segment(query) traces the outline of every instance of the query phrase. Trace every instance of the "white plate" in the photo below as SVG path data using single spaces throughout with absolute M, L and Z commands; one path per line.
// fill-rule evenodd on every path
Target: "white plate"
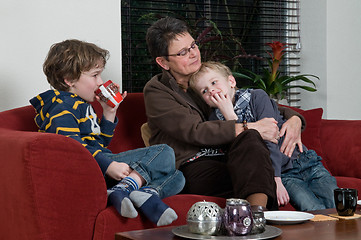
M 314 215 L 309 213 L 297 211 L 265 211 L 264 214 L 268 224 L 295 224 L 304 222 L 313 218 L 314 218 Z
M 361 200 L 358 200 L 357 203 L 359 205 L 361 205 Z

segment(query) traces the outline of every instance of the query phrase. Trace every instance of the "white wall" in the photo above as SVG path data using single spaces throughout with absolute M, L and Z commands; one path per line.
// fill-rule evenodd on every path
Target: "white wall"
M 328 112 L 328 118 L 355 119 L 361 119 L 361 44 L 360 40 L 361 36 L 361 20 L 360 16 L 361 8 L 361 0 L 355 0 L 341 1 L 333 0 L 327 3 L 328 16 L 327 19 L 327 35 L 328 75 L 328 96 L 327 100 Z
M 326 0 L 319 0 L 315 1 L 311 0 L 301 0 L 300 12 L 301 28 L 301 73 L 313 74 L 318 76 L 320 80 L 315 80 L 317 87 L 317 92 L 308 92 L 301 89 L 301 102 L 300 104 L 303 109 L 309 109 L 318 107 L 322 107 L 324 110 L 324 118 L 327 114 L 327 69 L 327 35 L 326 37 L 327 31 L 326 27 L 327 25 L 327 7 Z
M 28 100 L 39 93 L 50 88 L 42 71 L 42 65 L 51 44 L 67 39 L 74 38 L 94 43 L 110 51 L 110 57 L 103 75 L 103 80 L 111 79 L 115 82 L 121 83 L 121 57 L 120 0 L 114 0 L 101 1 L 95 0 L 0 0 L 0 111 L 28 105 Z
M 64 0 L 60 1 L 50 0 L 0 0 L 1 5 L 0 12 L 0 111 L 22 106 L 28 105 L 28 100 L 40 92 L 47 90 L 49 86 L 42 71 L 42 64 L 51 44 L 70 38 L 76 38 L 95 43 L 111 52 L 111 56 L 103 75 L 103 79 L 110 79 L 121 84 L 120 13 L 120 0 L 114 0 L 101 1 L 95 0 Z M 324 118 L 335 119 L 361 119 L 361 68 L 360 64 L 361 54 L 361 19 L 358 15 L 361 11 L 361 0 L 355 0 L 341 1 L 337 0 L 301 0 L 301 21 L 302 65 L 301 72 L 315 74 L 322 78 L 317 83 L 318 92 L 312 93 L 301 90 L 301 106 L 305 109 L 320 107 L 324 109 Z
M 333 0 L 301 0 L 301 16 L 302 58 L 302 73 L 312 73 L 317 75 L 321 78 L 317 85 L 318 91 L 314 93 L 302 91 L 301 96 L 301 106 L 305 109 L 320 107 L 324 109 L 324 118 L 333 119 L 361 119 L 361 43 L 359 39 L 361 38 L 361 19 L 359 16 L 361 9 L 361 0 L 349 0 L 345 1 Z

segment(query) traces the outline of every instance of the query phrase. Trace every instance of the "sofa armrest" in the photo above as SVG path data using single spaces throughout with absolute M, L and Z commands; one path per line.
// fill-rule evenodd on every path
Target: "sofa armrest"
M 361 166 L 360 162 L 361 150 L 361 120 L 322 120 L 321 125 L 320 135 L 323 157 L 326 162 L 329 169 L 334 176 L 355 177 L 361 179 Z
M 0 203 L 2 210 L 0 217 L 0 239 L 91 239 L 93 234 L 95 220 L 99 212 L 106 208 L 107 198 L 105 181 L 100 169 L 92 155 L 77 141 L 60 135 L 45 133 L 19 131 L 4 129 L 0 129 L 0 143 L 1 161 L 0 174 L 1 178 L 0 187 Z

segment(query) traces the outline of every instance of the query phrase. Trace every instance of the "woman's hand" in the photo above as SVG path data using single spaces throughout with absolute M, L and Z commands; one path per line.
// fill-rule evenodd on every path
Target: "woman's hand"
M 279 134 L 279 129 L 277 125 L 277 121 L 273 118 L 265 118 L 253 123 L 248 123 L 248 128 L 250 129 L 254 129 L 258 131 L 263 139 L 278 144 Z
M 282 181 L 280 177 L 276 177 L 274 178 L 277 186 L 277 191 L 276 189 L 277 196 L 278 206 L 284 206 L 288 204 L 290 199 L 287 191 L 282 183 Z
M 284 136 L 285 134 L 285 138 L 280 149 L 280 151 L 289 157 L 291 157 L 292 154 L 297 144 L 301 153 L 303 150 L 301 138 L 301 129 L 302 123 L 300 118 L 296 116 L 293 116 L 284 123 L 280 131 L 280 137 Z
M 108 167 L 107 171 L 106 172 L 107 175 L 112 178 L 119 181 L 124 178 L 128 176 L 132 171 L 128 164 L 120 162 L 117 162 L 113 161 Z

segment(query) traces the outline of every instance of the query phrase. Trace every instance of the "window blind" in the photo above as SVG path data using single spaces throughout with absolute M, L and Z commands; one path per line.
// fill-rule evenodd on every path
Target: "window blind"
M 148 27 L 155 21 L 166 16 L 171 16 L 182 19 L 187 22 L 195 39 L 201 35 L 208 27 L 214 27 L 205 37 L 208 42 L 201 43 L 200 48 L 203 61 L 210 60 L 222 61 L 234 71 L 240 66 L 259 73 L 268 63 L 263 59 L 268 57 L 267 51 L 272 51 L 265 43 L 279 41 L 289 44 L 280 67 L 281 72 L 290 75 L 299 74 L 299 56 L 300 46 L 299 23 L 299 0 L 171 0 L 121 0 L 122 58 L 123 71 L 122 76 L 123 89 L 129 92 L 141 92 L 146 82 L 153 76 L 162 70 L 153 62 L 148 52 L 145 40 L 145 35 Z M 298 92 L 294 91 L 287 94 L 289 105 L 299 107 Z

